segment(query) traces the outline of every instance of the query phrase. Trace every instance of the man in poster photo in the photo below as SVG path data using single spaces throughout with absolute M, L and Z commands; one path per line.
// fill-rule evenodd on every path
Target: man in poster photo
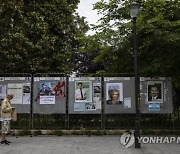
M 119 90 L 115 89 L 114 90 L 110 90 L 109 93 L 110 100 L 107 100 L 107 104 L 112 104 L 110 105 L 117 104 L 122 104 L 122 101 L 119 100 L 120 95 Z
M 75 99 L 78 100 L 85 100 L 87 98 L 86 95 L 86 91 L 83 87 L 83 83 L 82 82 L 78 82 L 77 86 L 78 84 L 78 89 L 75 90 Z
M 42 83 L 42 87 L 39 92 L 39 93 L 40 96 L 47 95 L 45 96 L 50 95 L 50 87 L 47 86 L 47 83 Z
M 156 85 L 149 85 L 150 87 L 150 89 L 148 88 L 150 90 L 148 96 L 148 101 L 154 101 L 158 99 L 161 99 L 161 97 L 158 86 Z

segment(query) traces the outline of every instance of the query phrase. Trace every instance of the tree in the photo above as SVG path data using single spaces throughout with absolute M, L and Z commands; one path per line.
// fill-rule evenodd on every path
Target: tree
M 76 60 L 77 55 L 79 46 L 78 37 L 83 36 L 88 29 L 87 23 L 84 22 L 84 18 L 75 13 L 79 0 L 50 0 L 52 1 L 44 0 L 32 0 L 34 1 L 22 0 L 9 1 L 1 0 L 0 10 L 1 10 L 0 16 L 2 20 L 0 27 L 1 32 L 0 37 L 1 38 L 0 47 L 1 56 L 3 63 L 1 66 L 1 71 L 6 72 L 23 72 L 34 73 L 38 72 L 59 73 L 63 73 L 70 72 L 75 69 L 74 64 Z
M 101 47 L 99 42 L 97 38 L 93 36 L 84 36 L 79 38 L 81 43 L 80 44 L 79 53 L 78 55 L 76 65 L 77 63 L 77 69 L 79 74 L 86 73 L 86 74 L 95 73 L 100 69 L 103 69 L 103 65 L 101 63 L 97 62 L 96 62 L 95 58 L 102 47 Z
M 143 6 L 144 10 L 139 18 L 138 23 L 139 31 L 138 29 L 139 37 L 139 60 L 140 72 L 144 75 L 149 76 L 153 73 L 153 76 L 172 76 L 176 87 L 180 87 L 180 81 L 179 83 L 180 75 L 180 70 L 178 69 L 180 65 L 178 61 L 180 60 L 180 55 L 178 49 L 180 46 L 180 22 L 178 13 L 180 13 L 180 3 L 177 1 L 147 1 Z
M 175 87 L 180 87 L 180 81 L 179 83 L 180 75 L 179 65 L 180 56 L 178 51 L 180 46 L 180 23 L 179 19 L 180 9 L 180 3 L 176 0 L 171 0 L 167 1 L 163 0 L 151 0 L 147 1 L 143 0 L 138 0 L 141 4 L 143 9 L 138 18 L 137 19 L 138 48 L 138 68 L 140 76 L 172 76 L 174 83 Z M 98 62 L 103 62 L 104 67 L 104 71 L 108 73 L 133 73 L 133 64 L 132 33 L 132 24 L 129 13 L 129 5 L 132 0 L 126 1 L 113 0 L 107 1 L 102 0 L 95 4 L 94 8 L 98 10 L 98 12 L 104 15 L 100 20 L 100 24 L 93 27 L 99 31 L 96 35 L 102 44 L 106 46 L 105 48 L 110 50 L 100 50 L 95 59 Z

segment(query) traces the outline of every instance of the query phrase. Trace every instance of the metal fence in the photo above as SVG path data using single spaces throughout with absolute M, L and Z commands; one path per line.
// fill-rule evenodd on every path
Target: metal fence
M 103 121 L 102 116 L 103 115 L 91 114 L 86 115 L 80 114 L 76 114 L 65 116 L 67 115 L 59 114 L 33 114 L 33 119 L 31 119 L 29 114 L 18 114 L 18 120 L 17 122 L 13 122 L 12 127 L 14 129 L 34 129 L 41 130 L 39 129 L 56 130 L 76 130 L 80 129 L 93 130 L 120 130 L 118 129 L 125 130 L 134 129 L 134 122 L 135 114 L 111 114 L 105 115 L 105 119 Z M 141 129 L 144 130 L 154 129 L 171 130 L 179 130 L 180 128 L 180 117 L 174 117 L 173 114 L 143 114 L 140 119 L 141 121 Z
M 46 81 L 45 77 L 59 77 L 63 80 L 65 76 L 67 82 L 68 80 L 68 75 L 56 74 L 36 74 L 32 76 L 31 74 L 1 74 L 1 77 L 28 77 L 32 79 L 26 82 L 31 83 L 31 97 L 30 104 L 26 104 L 30 112 L 18 112 L 18 122 L 12 122 L 12 129 L 26 129 L 31 130 L 35 129 L 39 130 L 43 129 L 48 130 L 77 130 L 81 129 L 90 130 L 118 130 L 120 129 L 125 130 L 130 129 L 134 129 L 135 113 L 110 113 L 106 114 L 105 112 L 104 93 L 102 93 L 102 99 L 101 97 L 102 104 L 102 108 L 99 113 L 92 113 L 94 112 L 88 113 L 69 113 L 69 95 L 67 89 L 70 84 L 66 82 L 66 100 L 64 101 L 65 105 L 65 110 L 60 110 L 59 109 L 60 113 L 54 111 L 58 111 L 55 109 L 49 113 L 49 105 L 44 105 L 45 109 L 40 106 L 34 113 L 35 104 L 38 101 L 35 101 L 36 95 L 33 91 L 36 83 L 36 89 L 39 82 L 35 83 L 35 80 L 36 77 L 42 77 L 42 81 Z M 174 108 L 173 113 L 169 114 L 170 113 L 156 114 L 140 114 L 141 126 L 141 130 L 154 129 L 160 129 L 179 130 L 180 126 L 180 114 L 179 93 L 175 93 L 173 97 L 173 104 Z M 23 110 L 27 111 L 28 110 L 21 105 L 15 104 Z M 27 80 L 15 80 L 14 83 L 23 82 Z M 4 81 L 5 82 L 12 83 L 7 80 Z M 43 113 L 46 109 L 47 113 Z M 2 81 L 1 84 L 4 82 Z M 104 90 L 106 89 L 101 89 Z

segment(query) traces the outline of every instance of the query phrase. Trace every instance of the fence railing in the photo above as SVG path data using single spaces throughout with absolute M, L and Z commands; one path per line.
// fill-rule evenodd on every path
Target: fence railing
M 28 130 L 34 129 L 38 130 L 42 129 L 53 130 L 76 130 L 80 129 L 93 130 L 127 130 L 134 129 L 134 122 L 135 114 L 111 114 L 105 115 L 105 119 L 103 122 L 100 114 L 87 114 L 89 115 L 77 114 L 70 115 L 67 119 L 65 114 L 34 114 L 33 117 L 32 122 L 29 114 L 18 114 L 18 120 L 17 122 L 13 122 L 12 127 L 14 129 L 30 129 Z M 173 117 L 173 114 L 165 114 L 161 115 L 157 114 L 144 114 L 142 115 L 141 116 L 141 129 L 144 130 L 155 129 L 159 129 L 166 130 L 164 129 L 173 130 L 179 130 L 180 128 L 180 117 Z M 31 127 L 31 123 L 33 123 L 33 127 Z

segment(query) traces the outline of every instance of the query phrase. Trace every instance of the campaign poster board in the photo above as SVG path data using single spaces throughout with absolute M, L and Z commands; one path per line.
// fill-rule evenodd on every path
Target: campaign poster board
M 69 91 L 68 104 L 69 110 L 69 114 L 100 114 L 101 112 L 101 106 L 102 102 L 101 99 L 102 95 L 101 84 L 101 77 L 69 77 L 69 85 L 68 87 Z
M 30 113 L 31 95 L 31 78 L 30 74 L 29 77 L 0 77 L 0 99 L 3 100 L 7 95 L 8 94 L 13 94 L 14 96 L 12 100 L 11 99 L 11 103 L 15 108 L 16 106 L 16 112 L 19 113 Z
M 155 78 L 151 77 L 140 77 L 140 93 L 141 95 L 140 112 L 146 114 L 152 113 L 155 114 L 160 114 L 171 113 L 173 112 L 172 93 L 172 82 L 170 77 L 159 77 Z
M 34 83 L 33 108 L 33 113 L 48 114 L 56 113 L 60 113 L 65 114 L 66 112 L 66 77 L 36 77 L 38 76 L 34 77 Z
M 104 77 L 104 98 L 105 114 L 112 114 L 129 113 L 135 113 L 135 99 L 134 78 L 132 77 Z

